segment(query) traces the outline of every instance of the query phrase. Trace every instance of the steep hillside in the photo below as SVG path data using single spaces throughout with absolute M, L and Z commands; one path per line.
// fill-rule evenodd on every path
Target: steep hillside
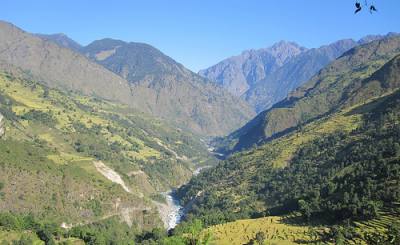
M 224 223 L 232 220 L 261 217 L 267 215 L 279 215 L 297 213 L 301 217 L 285 217 L 285 224 L 312 225 L 319 224 L 330 228 L 316 233 L 324 243 L 332 239 L 339 239 L 338 234 L 355 244 L 363 244 L 373 238 L 371 232 L 382 236 L 381 240 L 389 238 L 384 233 L 399 217 L 399 207 L 400 131 L 400 84 L 398 78 L 400 71 L 399 62 L 400 56 L 397 56 L 368 77 L 354 81 L 353 86 L 358 84 L 344 100 L 339 109 L 250 151 L 236 154 L 213 169 L 208 170 L 191 180 L 188 185 L 181 188 L 179 192 L 183 202 L 189 205 L 188 219 L 198 218 L 208 225 Z M 268 228 L 269 224 L 260 224 L 260 230 Z M 231 232 L 227 224 L 221 232 Z M 254 238 L 254 234 L 246 229 L 247 235 Z M 338 231 L 332 224 L 343 226 Z M 218 232 L 218 226 L 211 229 Z M 249 227 L 255 224 L 250 221 Z M 288 226 L 287 231 L 291 232 Z
M 49 41 L 45 41 L 40 38 L 25 32 L 11 24 L 0 21 L 0 62 L 13 65 L 31 73 L 36 79 L 42 81 L 48 86 L 77 91 L 87 95 L 95 95 L 109 100 L 118 101 L 128 104 L 134 104 L 131 97 L 129 84 L 125 80 L 100 66 L 90 61 L 83 56 L 70 50 L 57 45 Z
M 139 43 L 127 43 L 119 40 L 103 39 L 92 43 L 80 50 L 86 56 L 129 81 L 132 95 L 135 99 L 138 106 L 147 112 L 174 122 L 180 127 L 188 128 L 196 132 L 211 135 L 221 134 L 231 131 L 237 126 L 243 125 L 253 113 L 249 106 L 244 102 L 225 91 L 220 87 L 204 79 L 190 71 L 183 66 L 150 45 Z
M 248 89 L 252 87 L 258 82 L 268 77 L 287 62 L 306 50 L 295 43 L 282 41 L 266 49 L 253 50 L 245 51 L 240 55 L 229 58 L 207 69 L 199 71 L 199 74 L 207 78 L 228 89 L 233 94 L 239 97 L 243 95 Z
M 338 59 L 323 69 L 307 83 L 296 90 L 284 100 L 274 105 L 271 109 L 264 111 L 243 127 L 230 135 L 226 138 L 220 141 L 220 150 L 230 152 L 250 147 L 260 143 L 267 139 L 276 137 L 311 120 L 315 119 L 322 116 L 327 113 L 337 110 L 346 100 L 348 95 L 357 88 L 356 84 L 368 77 L 393 57 L 400 52 L 400 37 L 390 37 L 357 47 L 347 52 Z
M 136 231 L 162 226 L 155 202 L 163 201 L 160 193 L 180 185 L 189 179 L 196 164 L 209 160 L 208 153 L 205 145 L 193 135 L 169 127 L 162 122 L 130 108 L 128 106 L 60 90 L 49 88 L 35 81 L 18 77 L 8 73 L 0 73 L 0 112 L 4 117 L 3 121 L 6 128 L 6 135 L 0 139 L 0 205 L 1 213 L 9 211 L 16 215 L 25 215 L 30 213 L 39 220 L 54 223 L 59 227 L 62 222 L 67 227 L 101 222 L 110 218 L 116 218 L 115 222 L 134 226 Z M 0 227 L 9 220 L 0 215 Z

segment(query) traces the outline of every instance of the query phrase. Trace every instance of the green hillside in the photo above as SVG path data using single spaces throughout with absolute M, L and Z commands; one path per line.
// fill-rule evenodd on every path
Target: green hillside
M 400 56 L 397 56 L 369 76 L 351 80 L 345 89 L 346 96 L 341 97 L 341 106 L 329 114 L 296 128 L 296 129 L 251 150 L 235 154 L 214 168 L 206 171 L 193 179 L 179 190 L 183 203 L 189 205 L 188 219 L 198 218 L 206 225 L 213 225 L 241 219 L 256 218 L 268 215 L 287 215 L 297 211 L 301 216 L 292 219 L 291 223 L 315 226 L 331 227 L 335 224 L 350 224 L 349 228 L 343 228 L 346 239 L 367 241 L 372 235 L 366 232 L 383 234 L 393 220 L 398 220 L 400 195 L 399 189 L 400 149 L 400 93 L 399 89 Z M 328 241 L 336 236 L 332 227 L 329 232 L 319 235 Z M 315 91 L 310 90 L 310 95 L 306 95 L 303 100 L 312 100 Z M 317 87 L 328 87 L 327 80 L 321 80 Z M 326 94 L 321 89 L 318 96 L 326 98 Z
M 113 217 L 127 225 L 134 227 L 134 231 L 162 226 L 154 200 L 159 200 L 158 194 L 180 185 L 189 179 L 196 164 L 214 160 L 209 158 L 206 146 L 197 138 L 191 134 L 167 126 L 163 121 L 157 120 L 123 105 L 113 103 L 93 97 L 84 96 L 48 88 L 37 82 L 7 73 L 0 73 L 0 114 L 4 116 L 5 135 L 0 139 L 0 202 L 1 212 L 25 215 L 29 213 L 42 222 L 56 223 L 58 228 L 62 222 L 67 226 L 79 226 L 103 221 Z

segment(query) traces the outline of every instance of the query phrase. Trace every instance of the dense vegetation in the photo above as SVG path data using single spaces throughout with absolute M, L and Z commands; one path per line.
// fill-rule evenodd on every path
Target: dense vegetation
M 69 230 L 63 229 L 56 223 L 41 220 L 30 214 L 21 215 L 13 213 L 0 213 L 0 240 L 1 244 L 25 245 L 38 244 L 34 241 L 42 241 L 45 245 L 62 244 L 76 244 L 105 245 L 115 245 L 119 244 L 130 245 L 136 244 L 151 245 L 180 245 L 207 244 L 211 239 L 211 233 L 203 233 L 203 223 L 199 220 L 194 220 L 183 224 L 169 236 L 165 230 L 161 228 L 155 228 L 149 231 L 141 232 L 135 228 L 131 227 L 115 218 L 111 218 L 90 224 L 76 226 Z M 13 240 L 5 239 L 1 236 L 2 232 L 15 233 L 19 234 L 18 238 Z
M 184 203 L 190 203 L 191 207 L 186 219 L 199 218 L 207 225 L 219 224 L 239 219 L 260 217 L 268 215 L 281 215 L 299 212 L 303 219 L 292 222 L 302 222 L 332 224 L 379 219 L 381 215 L 393 215 L 398 218 L 400 195 L 400 90 L 390 95 L 375 100 L 369 103 L 343 112 L 343 118 L 362 115 L 361 120 L 353 130 L 347 131 L 342 128 L 325 135 L 321 135 L 300 145 L 288 161 L 286 167 L 276 168 L 276 158 L 282 157 L 278 143 L 283 142 L 284 147 L 289 148 L 288 142 L 284 137 L 251 151 L 237 154 L 220 164 L 215 168 L 207 171 L 192 179 L 189 184 L 180 189 L 180 194 Z M 307 139 L 309 131 L 316 128 L 308 126 L 291 133 L 299 138 Z M 327 122 L 336 120 L 329 117 L 313 123 L 325 129 Z M 357 236 L 358 232 L 340 231 L 340 235 L 347 234 L 345 239 Z M 339 236 L 334 232 L 325 236 L 329 238 Z M 383 232 L 379 232 L 372 236 L 376 237 Z M 368 239 L 366 234 L 363 239 Z

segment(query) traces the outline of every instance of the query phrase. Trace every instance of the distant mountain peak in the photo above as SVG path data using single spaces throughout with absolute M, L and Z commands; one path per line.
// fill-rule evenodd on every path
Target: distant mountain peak
M 267 48 L 264 49 L 272 52 L 278 51 L 284 49 L 307 49 L 301 46 L 297 43 L 292 41 L 280 40 L 280 41 L 275 43 L 271 46 Z
M 233 94 L 239 97 L 243 95 L 248 89 L 259 81 L 267 77 L 289 60 L 307 50 L 307 49 L 293 42 L 284 41 L 280 41 L 267 48 L 246 50 L 239 55 L 228 58 L 213 66 L 207 69 L 199 71 L 199 74 L 207 78 L 228 89 Z
M 50 41 L 62 47 L 70 49 L 75 51 L 79 51 L 80 50 L 82 46 L 77 42 L 72 39 L 65 34 L 63 33 L 57 33 L 53 34 L 33 34 L 40 38 L 46 41 Z
M 260 49 L 252 49 L 244 51 L 239 55 L 226 59 L 211 67 L 200 71 L 199 74 L 228 89 L 231 93 L 244 99 L 253 106 L 254 109 L 259 112 L 266 109 L 284 98 L 292 91 L 303 84 L 325 66 L 355 46 L 368 43 L 372 41 L 386 37 L 399 35 L 396 33 L 389 33 L 386 35 L 369 35 L 362 38 L 358 41 L 349 38 L 336 41 L 332 43 L 315 48 L 308 49 L 300 45 L 295 42 L 282 40 L 266 48 Z
M 149 44 L 134 42 L 126 42 L 109 38 L 105 38 L 91 43 L 81 49 L 81 53 L 87 57 L 127 80 L 132 87 L 131 92 L 133 97 L 142 98 L 138 103 L 140 108 L 152 114 L 178 123 L 199 133 L 220 134 L 233 129 L 237 125 L 243 124 L 253 113 L 250 107 L 240 99 L 233 96 L 214 84 L 187 69 L 182 65 Z M 226 121 L 226 117 L 239 119 L 239 123 Z

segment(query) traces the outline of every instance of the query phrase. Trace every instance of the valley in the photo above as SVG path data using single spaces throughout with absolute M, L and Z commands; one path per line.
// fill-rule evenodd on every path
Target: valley
M 179 22 L 176 18 L 193 12 L 188 8 L 174 16 L 173 23 L 161 23 L 157 17 L 144 23 L 146 12 L 133 11 L 135 21 L 122 22 L 119 16 L 106 15 L 83 22 L 70 22 L 62 26 L 80 38 L 75 40 L 64 34 L 45 34 L 25 24 L 24 30 L 10 22 L 0 20 L 0 245 L 7 245 L 245 245 L 292 245 L 299 244 L 354 245 L 400 245 L 400 34 L 381 28 L 376 36 L 365 30 L 350 39 L 326 34 L 312 36 L 300 28 L 302 38 L 293 30 L 289 36 L 263 25 L 243 28 L 239 22 L 257 21 L 238 15 L 240 21 L 231 26 L 262 33 L 265 28 L 271 36 L 265 48 L 251 49 L 250 35 L 245 39 L 237 33 L 228 39 L 225 32 L 230 31 L 222 19 L 217 19 L 221 27 L 204 33 L 212 20 L 201 18 L 208 25 L 180 26 L 191 35 L 181 36 L 172 43 L 167 41 L 176 36 L 169 30 Z M 359 5 L 351 18 L 360 16 L 364 7 L 371 7 L 363 18 L 375 17 L 376 12 L 366 0 L 363 6 Z M 193 64 L 201 64 L 205 56 L 216 64 L 193 73 Z M 246 43 L 237 56 L 223 56 L 237 44 Z M 284 40 L 276 42 L 277 37 L 298 37 L 304 44 Z M 213 12 L 209 2 L 207 11 L 192 3 L 187 4 L 200 12 Z M 224 40 L 219 50 L 211 49 L 212 44 Z M 95 9 L 100 7 L 79 3 L 78 7 Z M 171 16 L 170 11 L 161 10 L 157 16 Z M 94 20 L 99 23 L 86 30 L 84 26 Z M 144 31 L 157 37 L 156 42 L 147 35 L 140 39 Z M 76 8 L 77 16 L 77 20 L 83 17 L 82 9 Z M 155 33 L 160 24 L 170 26 Z M 186 53 L 189 47 L 198 55 Z M 186 61 L 190 69 L 176 60 Z M 122 8 L 117 3 L 108 9 Z M 107 33 L 117 38 L 101 36 Z M 122 31 L 129 24 L 133 28 Z M 222 35 L 214 38 L 210 33 Z

